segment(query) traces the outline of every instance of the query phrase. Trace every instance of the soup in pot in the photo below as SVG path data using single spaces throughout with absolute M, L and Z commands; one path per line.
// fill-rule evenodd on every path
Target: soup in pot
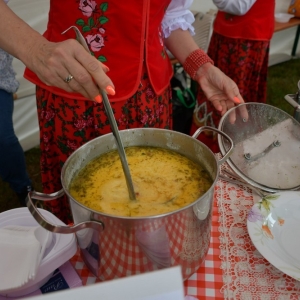
M 206 170 L 200 165 L 186 157 L 176 152 L 162 148 L 137 146 L 125 148 L 127 158 L 136 196 L 136 200 L 130 200 L 126 183 L 125 177 L 119 155 L 117 151 L 113 151 L 103 154 L 91 161 L 83 168 L 78 173 L 73 179 L 70 185 L 69 190 L 72 197 L 85 206 L 91 209 L 111 215 L 131 217 L 150 216 L 162 214 L 177 210 L 193 202 L 204 194 L 212 186 L 212 180 Z

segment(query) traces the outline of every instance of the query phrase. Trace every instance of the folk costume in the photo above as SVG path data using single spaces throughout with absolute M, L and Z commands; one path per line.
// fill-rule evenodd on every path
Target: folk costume
M 132 0 L 128 1 L 112 0 L 103 1 L 95 0 L 51 0 L 48 24 L 44 36 L 50 41 L 57 42 L 76 37 L 72 30 L 62 33 L 71 26 L 76 26 L 82 33 L 89 47 L 91 54 L 109 67 L 108 75 L 112 80 L 115 86 L 116 92 L 115 96 L 109 96 L 119 129 L 137 128 L 141 127 L 172 128 L 170 93 L 169 85 L 173 72 L 163 41 L 169 35 L 171 31 L 179 28 L 193 32 L 192 23 L 194 19 L 192 14 L 187 8 L 191 5 L 192 0 Z M 111 132 L 110 126 L 103 105 L 84 99 L 82 95 L 74 93 L 68 93 L 58 88 L 46 86 L 34 73 L 27 68 L 23 76 L 37 85 L 36 92 L 41 144 L 41 169 L 43 189 L 43 193 L 52 193 L 61 189 L 60 177 L 62 166 L 71 153 L 88 141 L 101 135 Z M 68 200 L 64 199 L 50 201 L 45 204 L 57 216 L 66 223 L 71 221 Z
M 275 0 L 251 0 L 247 1 L 225 0 L 213 0 L 218 8 L 226 11 L 219 10 L 216 16 L 214 23 L 213 32 L 208 50 L 208 54 L 214 62 L 215 66 L 220 69 L 236 83 L 242 96 L 246 102 L 266 102 L 267 76 L 268 62 L 270 42 L 274 31 L 274 20 Z M 221 117 L 211 104 L 200 89 L 197 96 L 197 104 L 194 111 L 193 121 L 191 133 L 195 132 L 197 128 L 206 125 L 212 126 L 217 128 Z M 199 139 L 207 145 L 215 152 L 219 151 L 216 134 L 209 133 L 200 135 Z

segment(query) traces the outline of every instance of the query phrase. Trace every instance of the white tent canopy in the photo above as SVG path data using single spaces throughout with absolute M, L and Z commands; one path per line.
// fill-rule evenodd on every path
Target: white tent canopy
M 39 145 L 39 130 L 35 98 L 35 86 L 27 80 L 23 78 L 23 74 L 25 67 L 18 59 L 14 59 L 13 64 L 14 70 L 17 72 L 16 76 L 21 85 L 17 92 L 18 100 L 15 101 L 14 112 L 13 118 L 15 131 L 24 150 L 25 151 Z M 19 16 L 39 32 L 42 33 L 46 30 L 46 22 L 48 17 L 49 1 L 43 0 L 10 0 L 9 5 Z
M 24 66 L 19 60 L 14 59 L 13 64 L 15 70 L 17 74 L 17 78 L 20 83 L 20 87 L 17 93 L 18 99 L 15 103 L 14 117 L 14 125 L 16 133 L 24 150 L 25 151 L 39 144 L 39 132 L 36 109 L 35 98 L 35 86 L 23 78 Z M 9 5 L 17 14 L 31 26 L 41 33 L 45 31 L 48 14 L 49 4 L 50 0 L 10 0 Z M 290 59 L 291 51 L 296 31 L 296 27 L 294 27 L 283 31 L 275 33 L 271 41 L 270 58 L 270 65 L 278 63 Z M 195 0 L 192 6 L 192 10 L 205 13 L 212 9 L 212 11 L 216 9 L 212 1 L 206 0 Z M 286 12 L 290 1 L 288 0 L 276 0 L 276 12 Z M 297 50 L 297 55 L 299 55 L 300 45 Z

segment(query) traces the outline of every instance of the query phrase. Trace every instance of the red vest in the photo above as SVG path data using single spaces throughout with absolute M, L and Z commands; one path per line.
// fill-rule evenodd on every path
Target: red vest
M 56 42 L 76 37 L 72 29 L 63 35 L 61 33 L 71 26 L 77 26 L 84 36 L 89 46 L 91 54 L 108 66 L 110 70 L 107 74 L 112 80 L 115 86 L 116 96 L 109 96 L 110 100 L 115 101 L 127 99 L 134 94 L 139 86 L 144 59 L 152 87 L 157 94 L 161 94 L 168 86 L 173 73 L 172 67 L 163 44 L 163 36 L 161 28 L 161 23 L 165 12 L 171 0 L 79 0 L 51 0 L 48 24 L 47 29 L 44 35 L 49 41 Z M 35 74 L 27 68 L 24 73 L 24 77 L 35 84 L 51 91 L 56 94 L 71 98 L 84 100 L 84 97 L 76 93 L 71 94 L 55 87 L 50 87 L 41 82 Z M 61 74 L 66 77 L 69 74 Z
M 274 30 L 274 20 L 275 0 L 257 0 L 246 14 L 242 16 L 238 16 L 219 11 L 216 17 L 214 24 L 214 31 L 224 36 L 234 38 L 238 38 L 254 40 L 271 40 Z

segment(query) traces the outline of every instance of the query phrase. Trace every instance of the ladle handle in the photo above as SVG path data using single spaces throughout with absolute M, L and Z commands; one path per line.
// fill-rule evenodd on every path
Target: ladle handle
M 197 138 L 203 131 L 210 130 L 215 132 L 221 135 L 229 141 L 230 145 L 230 147 L 226 154 L 218 161 L 219 165 L 223 164 L 228 158 L 231 154 L 232 154 L 234 145 L 232 140 L 228 135 L 221 131 L 213 127 L 207 126 L 200 126 L 193 135 L 192 137 L 195 138 Z
M 117 142 L 118 152 L 120 156 L 122 167 L 124 172 L 130 199 L 132 200 L 136 200 L 132 179 L 129 168 L 127 160 L 125 151 L 120 137 L 117 125 L 111 106 L 108 98 L 106 92 L 105 92 L 101 90 L 102 97 L 105 110 L 114 136 Z
M 83 229 L 89 228 L 94 229 L 100 232 L 104 230 L 104 224 L 100 221 L 88 221 L 82 222 L 72 226 L 65 226 L 53 224 L 48 221 L 39 211 L 33 203 L 32 198 L 37 200 L 48 201 L 56 199 L 65 194 L 63 189 L 55 193 L 49 194 L 40 193 L 35 191 L 29 192 L 27 198 L 27 206 L 32 215 L 39 225 L 51 232 L 65 234 L 75 233 Z
M 116 138 L 118 151 L 121 161 L 122 166 L 124 173 L 129 194 L 129 198 L 132 200 L 136 200 L 136 196 L 134 190 L 132 179 L 123 145 L 120 137 L 118 129 L 112 109 L 109 100 L 105 91 L 101 90 L 100 91 L 102 95 L 104 107 L 114 136 Z M 63 34 L 72 28 L 75 32 L 76 33 L 76 37 L 79 42 L 89 54 L 91 52 L 90 51 L 87 44 L 85 39 L 79 30 L 76 26 L 72 26 L 63 32 Z

